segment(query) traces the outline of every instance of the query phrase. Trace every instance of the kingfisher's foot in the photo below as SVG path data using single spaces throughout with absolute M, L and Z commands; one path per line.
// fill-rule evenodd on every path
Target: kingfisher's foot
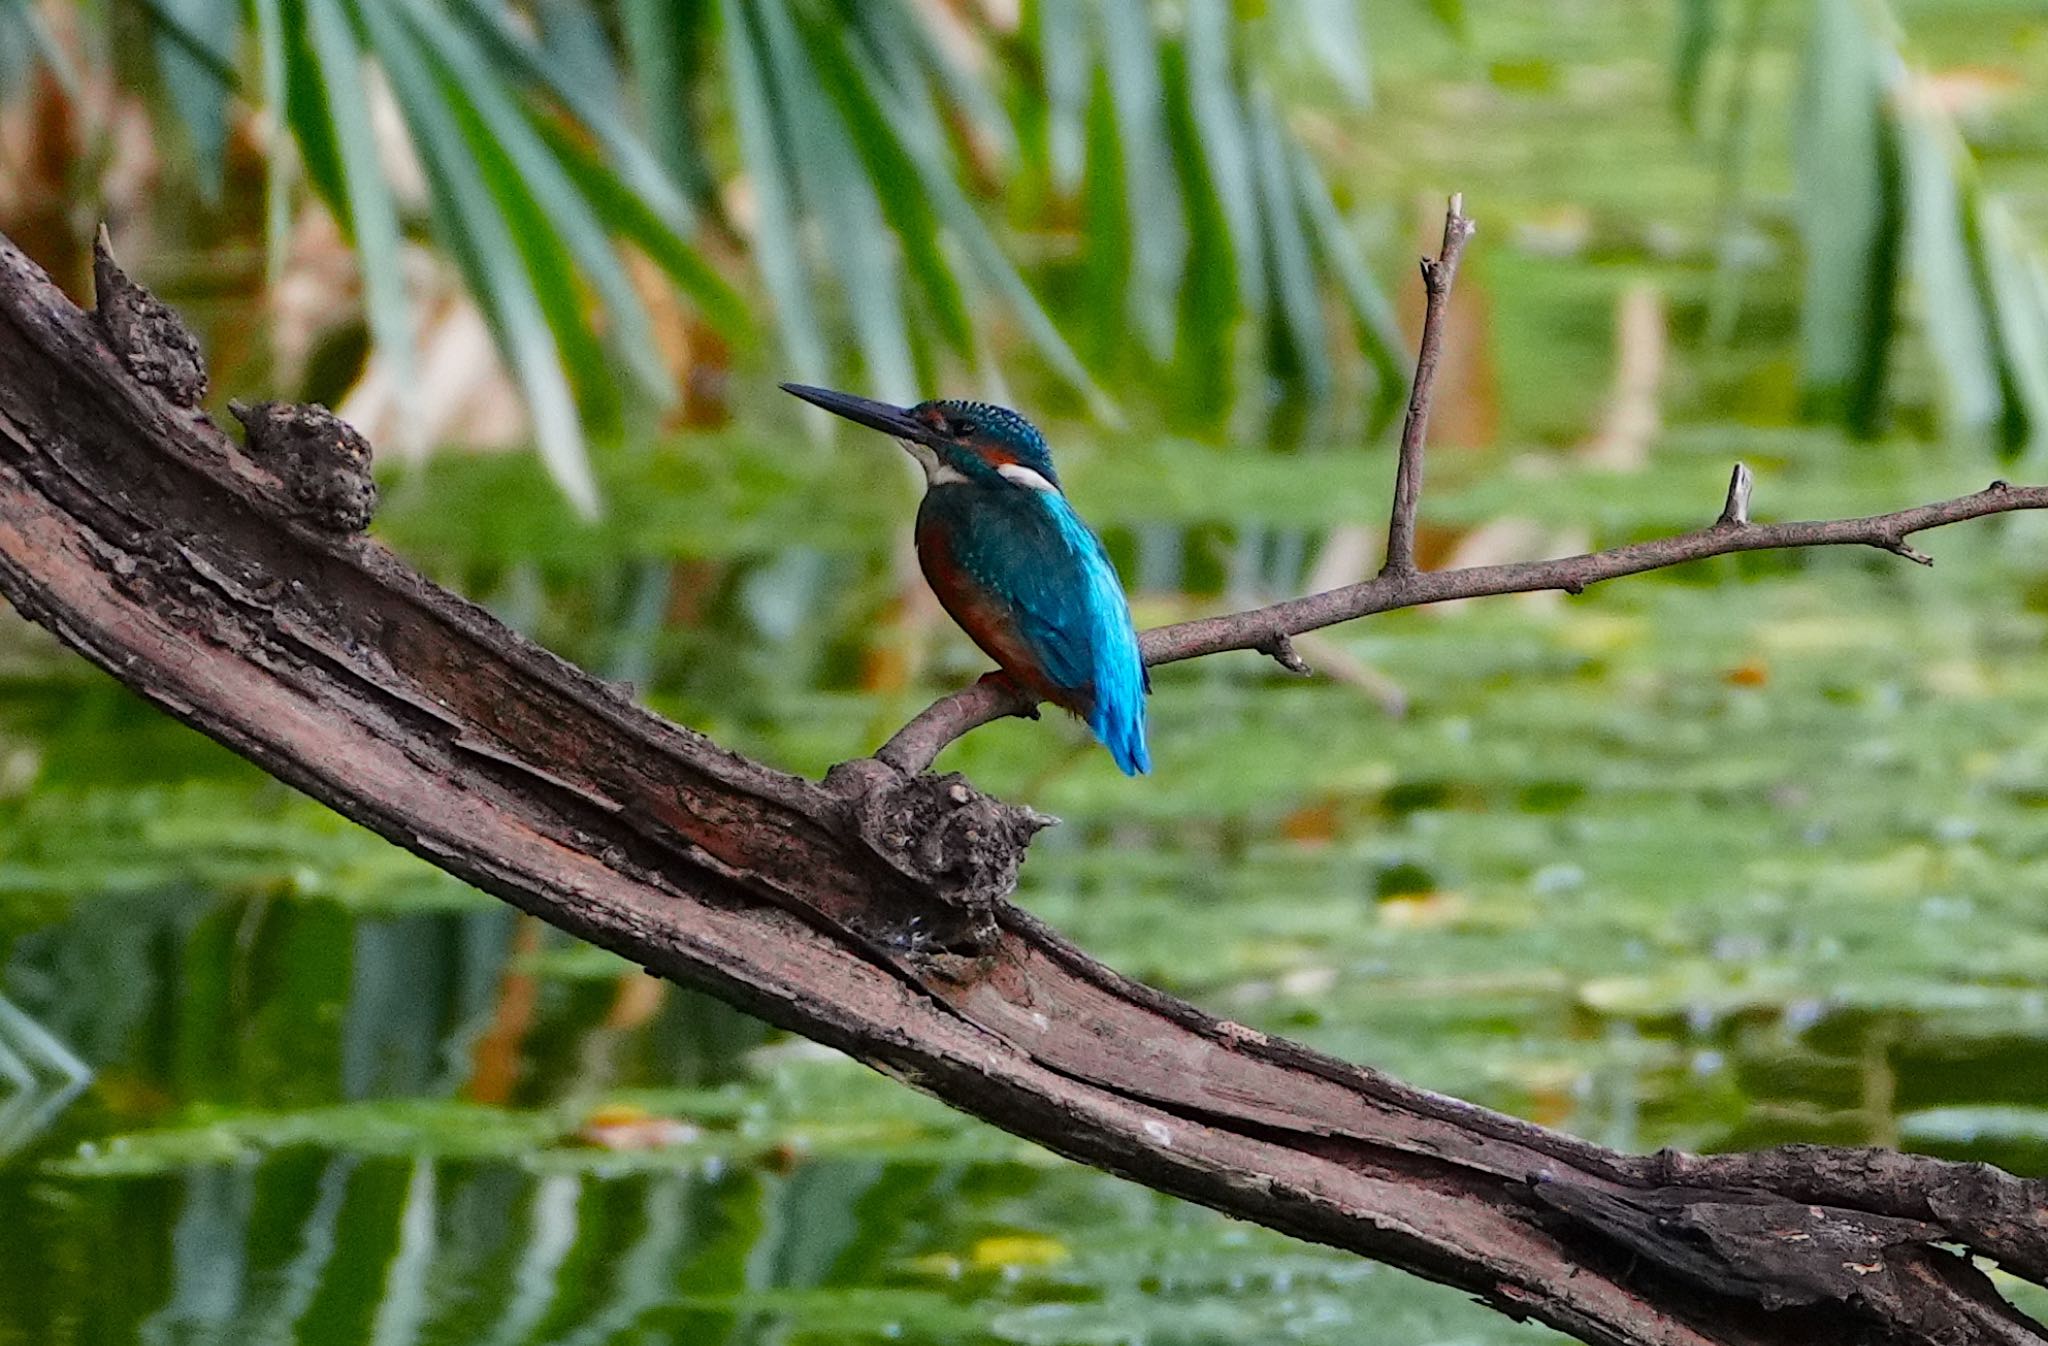
M 1017 717 L 1038 720 L 1040 716 L 1036 698 L 1005 671 L 999 669 L 984 673 L 978 681 L 988 684 L 1017 701 L 1025 703 L 1028 708 L 1013 712 Z

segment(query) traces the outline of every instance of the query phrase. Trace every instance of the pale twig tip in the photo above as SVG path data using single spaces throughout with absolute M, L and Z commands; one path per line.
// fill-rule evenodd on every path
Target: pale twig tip
M 1289 636 L 1280 633 L 1258 647 L 1259 651 L 1271 657 L 1286 670 L 1299 676 L 1311 676 L 1313 671 L 1296 650 Z
M 1750 511 L 1754 482 L 1753 474 L 1746 464 L 1739 461 L 1734 465 L 1727 491 L 1723 510 L 1717 521 L 1717 525 L 1723 527 L 1740 527 L 1750 524 Z

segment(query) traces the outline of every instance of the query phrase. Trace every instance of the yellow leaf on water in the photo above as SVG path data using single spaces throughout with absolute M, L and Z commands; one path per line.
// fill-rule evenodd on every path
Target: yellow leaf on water
M 1642 644 L 1648 633 L 1648 624 L 1640 617 L 1590 610 L 1574 614 L 1573 622 L 1557 634 L 1559 643 L 1579 653 L 1591 655 L 1611 654 L 1636 648 Z
M 1761 660 L 1750 660 L 1723 671 L 1721 680 L 1731 686 L 1750 688 L 1759 688 L 1767 685 L 1770 678 L 1769 664 Z
M 1454 924 L 1469 913 L 1469 901 L 1462 893 L 1445 891 L 1395 895 L 1377 904 L 1377 920 L 1382 926 L 1393 929 L 1434 929 Z
M 991 1236 L 976 1241 L 970 1252 L 970 1260 L 975 1267 L 982 1269 L 1050 1266 L 1063 1261 L 1070 1255 L 1066 1245 L 1057 1239 L 1039 1235 L 1020 1234 Z
M 692 1142 L 700 1138 L 701 1131 L 691 1123 L 657 1115 L 631 1104 L 606 1104 L 594 1109 L 573 1137 L 576 1142 L 601 1149 L 623 1152 L 649 1151 Z

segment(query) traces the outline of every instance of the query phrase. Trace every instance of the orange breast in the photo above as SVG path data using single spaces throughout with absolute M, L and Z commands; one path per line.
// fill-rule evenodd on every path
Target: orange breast
M 944 610 L 1002 669 L 1039 697 L 1083 716 L 1087 713 L 1085 690 L 1052 686 L 1024 639 L 1013 614 L 997 596 L 974 580 L 958 563 L 943 529 L 920 527 L 915 538 L 921 569 Z

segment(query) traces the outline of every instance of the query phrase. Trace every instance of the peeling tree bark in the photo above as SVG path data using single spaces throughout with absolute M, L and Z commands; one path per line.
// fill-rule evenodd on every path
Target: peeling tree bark
M 397 844 L 563 929 L 837 1049 L 950 1104 L 1075 1159 L 1202 1204 L 1458 1286 L 1506 1313 L 1613 1346 L 1805 1346 L 1809 1343 L 2039 1343 L 2048 1335 L 2009 1308 L 1956 1244 L 2048 1281 L 2048 1187 L 1988 1169 L 1877 1152 L 1800 1148 L 1721 1158 L 1621 1155 L 1401 1083 L 1225 1021 L 1114 973 L 1005 901 L 1039 815 L 985 798 L 960 778 L 908 774 L 874 759 L 841 766 L 819 784 L 773 771 L 647 713 L 417 574 L 324 501 L 350 500 L 346 443 L 324 459 L 318 435 L 251 457 L 146 373 L 151 352 L 109 346 L 110 330 L 76 309 L 10 244 L 0 244 L 0 589 L 18 610 L 162 708 Z

